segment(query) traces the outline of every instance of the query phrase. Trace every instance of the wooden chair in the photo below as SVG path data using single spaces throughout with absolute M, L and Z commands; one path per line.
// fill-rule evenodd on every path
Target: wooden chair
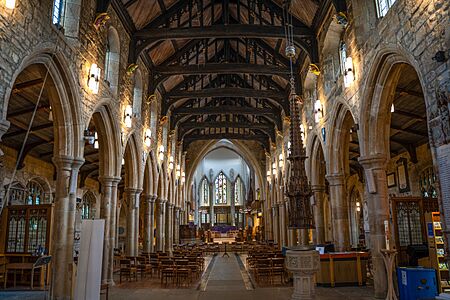
M 119 282 L 122 283 L 122 276 L 126 276 L 128 279 L 129 282 L 130 280 L 130 278 L 134 277 L 136 282 L 137 280 L 137 268 L 135 263 L 134 265 L 134 260 L 128 259 L 121 259 L 120 262 L 120 278 Z
M 283 284 L 284 280 L 285 270 L 284 258 L 272 258 L 271 260 L 272 264 L 271 271 L 271 277 L 274 278 L 279 276 L 280 278 L 280 284 Z
M 258 259 L 256 263 L 254 268 L 255 272 L 255 278 L 257 282 L 261 284 L 264 283 L 270 283 L 271 281 L 271 264 L 270 260 L 266 258 L 267 259 Z
M 148 258 L 144 256 L 139 256 L 141 257 L 137 257 L 137 269 L 140 274 L 141 278 L 146 277 L 147 273 L 148 275 L 149 273 L 152 278 L 152 267 Z
M 189 266 L 189 261 L 185 259 L 181 259 L 183 260 L 178 260 L 175 262 L 176 266 L 176 282 L 178 286 L 185 284 L 186 284 L 187 287 L 191 281 L 191 270 Z
M 176 278 L 176 269 L 174 264 L 173 261 L 167 261 L 167 262 L 161 265 L 160 270 L 161 284 L 162 286 L 165 285 L 167 286 L 170 280 L 173 284 Z
M 106 282 L 105 284 L 101 284 L 100 289 L 100 296 L 103 295 L 105 295 L 105 299 L 108 300 L 109 298 L 109 286 Z

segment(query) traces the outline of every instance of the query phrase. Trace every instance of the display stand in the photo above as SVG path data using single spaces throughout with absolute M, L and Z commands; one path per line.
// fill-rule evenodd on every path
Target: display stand
M 394 287 L 393 274 L 393 273 L 395 266 L 395 259 L 397 254 L 397 250 L 380 249 L 381 253 L 383 254 L 383 258 L 385 265 L 387 273 L 388 292 L 387 293 L 386 300 L 397 300 L 397 298 Z

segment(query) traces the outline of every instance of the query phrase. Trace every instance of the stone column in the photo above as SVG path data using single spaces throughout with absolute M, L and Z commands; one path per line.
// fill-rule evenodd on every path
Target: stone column
M 273 207 L 272 205 L 272 212 L 273 230 L 273 239 L 275 243 L 279 243 L 279 235 L 278 222 L 278 218 L 277 211 L 278 213 L 278 208 L 276 204 L 275 203 Z
M 173 249 L 173 231 L 174 225 L 173 227 L 174 204 L 172 203 L 167 203 L 166 210 L 167 208 L 167 215 L 166 222 L 167 220 L 166 229 L 166 233 L 165 250 L 171 252 Z
M 52 264 L 53 264 L 52 299 L 70 299 L 72 290 L 72 277 L 74 232 L 76 208 L 76 195 L 78 171 L 84 160 L 80 159 L 75 159 L 68 156 L 54 156 L 53 161 L 56 168 L 56 188 L 54 201 L 54 205 L 53 237 L 51 253 L 53 257 Z
M 118 185 L 122 177 L 115 177 L 115 179 L 112 183 L 111 188 L 111 212 L 110 225 L 111 231 L 111 238 L 113 247 L 110 253 L 111 260 L 113 263 L 114 255 L 114 248 L 118 248 L 118 227 L 119 222 L 118 209 Z M 112 283 L 113 275 L 113 266 L 109 270 L 110 274 L 109 277 Z
M 285 246 L 287 245 L 286 240 L 286 235 L 287 231 L 286 222 L 285 207 L 285 203 L 280 203 L 278 204 L 280 231 L 280 247 Z
M 380 250 L 386 248 L 385 237 L 385 232 L 384 221 L 390 219 L 389 208 L 389 204 L 386 175 L 386 170 L 387 156 L 374 156 L 362 157 L 358 160 L 363 167 L 365 172 L 368 191 L 368 197 L 367 202 L 368 206 L 370 233 L 370 240 L 374 282 L 374 290 L 376 298 L 385 298 L 387 291 L 387 276 L 382 254 Z
M 347 251 L 350 247 L 349 220 L 348 205 L 346 197 L 345 178 L 344 174 L 333 174 L 326 176 L 329 183 L 330 189 L 330 196 L 332 212 L 332 216 L 334 227 L 334 241 L 337 251 Z
M 111 253 L 113 253 L 114 246 L 113 233 L 115 231 L 115 227 L 112 227 L 112 217 L 111 215 L 113 211 L 112 195 L 112 191 L 115 180 L 116 182 L 116 177 L 110 176 L 100 176 L 99 180 L 101 184 L 101 193 L 100 214 L 100 218 L 105 220 L 104 237 L 103 246 L 102 269 L 102 284 L 112 284 L 113 281 L 112 274 L 109 270 L 113 268 L 113 257 L 111 257 Z
M 180 207 L 176 207 L 175 210 L 175 222 L 174 235 L 175 243 L 178 244 L 180 243 L 180 238 L 179 234 L 180 222 L 181 209 Z
M 159 198 L 158 209 L 157 229 L 156 234 L 157 232 L 157 250 L 160 251 L 164 251 L 165 249 L 164 243 L 165 241 L 165 213 L 166 201 Z
M 313 193 L 314 201 L 314 207 L 313 205 L 314 212 L 315 232 L 314 239 L 316 244 L 323 244 L 325 241 L 325 225 L 323 209 L 323 199 L 325 191 L 325 185 L 311 185 L 311 189 Z
M 141 190 L 136 189 L 132 188 L 126 188 L 125 191 L 127 195 L 128 201 L 128 207 L 127 230 L 127 254 L 130 256 L 138 256 L 138 232 L 139 228 L 138 224 L 139 220 L 139 202 L 140 194 Z
M 231 224 L 232 226 L 236 226 L 235 217 L 235 182 L 232 182 L 231 185 L 231 199 L 230 208 L 231 220 Z
M 153 252 L 154 252 L 154 244 L 153 246 L 154 238 L 154 224 L 155 204 L 156 196 L 150 195 L 146 195 L 144 196 L 146 207 L 145 205 L 144 224 L 144 252 L 148 253 Z
M 209 183 L 209 188 L 210 212 L 210 221 L 211 227 L 214 226 L 215 221 L 214 208 L 214 185 L 213 183 Z

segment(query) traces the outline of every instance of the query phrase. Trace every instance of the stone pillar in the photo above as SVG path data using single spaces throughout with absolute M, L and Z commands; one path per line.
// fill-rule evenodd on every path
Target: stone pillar
M 280 231 L 280 247 L 285 246 L 287 245 L 286 238 L 287 229 L 286 222 L 285 207 L 285 203 L 280 203 L 278 204 Z
M 74 232 L 76 208 L 76 195 L 78 171 L 84 160 L 80 159 L 75 159 L 68 156 L 57 156 L 52 159 L 56 169 L 56 188 L 54 201 L 54 205 L 53 237 L 51 253 L 53 257 L 52 264 L 53 264 L 52 299 L 70 299 L 72 290 L 72 277 Z
M 231 201 L 230 205 L 231 223 L 232 226 L 236 226 L 235 217 L 235 195 L 235 183 L 237 182 L 232 182 L 231 185 L 231 190 L 230 188 L 231 194 L 230 201 Z
M 157 230 L 157 242 L 156 246 L 158 251 L 164 251 L 165 249 L 164 243 L 165 241 L 165 211 L 166 201 L 159 198 L 158 209 Z
M 273 233 L 273 239 L 275 243 L 279 243 L 279 237 L 278 220 L 278 214 L 277 216 L 278 209 L 276 204 L 275 203 L 273 207 L 272 205 L 272 209 Z
M 180 207 L 176 207 L 175 210 L 175 222 L 174 235 L 175 243 L 178 244 L 180 243 L 180 237 L 179 233 L 180 223 L 181 210 Z
M 332 216 L 334 227 L 334 242 L 336 247 L 336 251 L 347 251 L 350 247 L 349 219 L 349 214 L 348 205 L 346 197 L 345 178 L 344 174 L 334 174 L 326 176 L 329 183 L 330 189 L 330 196 L 332 212 Z
M 314 213 L 315 231 L 314 240 L 315 244 L 323 244 L 325 241 L 325 226 L 323 206 L 323 202 L 325 190 L 325 185 L 311 185 L 311 189 L 313 193 L 314 201 L 314 207 L 313 205 Z
M 368 206 L 370 233 L 370 240 L 374 282 L 374 290 L 376 298 L 385 298 L 387 291 L 387 276 L 382 254 L 380 250 L 386 248 L 385 237 L 385 232 L 384 221 L 390 219 L 389 208 L 389 204 L 386 175 L 386 167 L 387 157 L 379 155 L 359 158 L 359 162 L 363 167 L 365 172 L 368 191 L 368 197 L 367 202 Z
M 210 221 L 211 227 L 214 226 L 215 221 L 214 208 L 214 185 L 213 183 L 209 183 L 209 188 L 210 212 Z
M 173 249 L 173 238 L 174 240 L 173 234 L 173 230 L 174 226 L 173 222 L 174 208 L 174 204 L 170 203 L 167 203 L 166 210 L 167 208 L 167 220 L 166 218 L 167 223 L 165 227 L 166 227 L 166 235 L 165 250 L 171 252 Z
M 153 252 L 154 252 L 154 244 L 153 246 L 154 238 L 154 226 L 155 208 L 155 204 L 156 196 L 150 195 L 146 195 L 144 196 L 145 202 L 144 227 L 144 252 L 148 253 Z
M 139 201 L 141 190 L 136 189 L 132 188 L 126 188 L 125 191 L 127 195 L 128 201 L 128 205 L 127 228 L 127 255 L 132 256 L 138 256 L 138 235 L 139 225 L 138 227 L 139 221 Z
M 113 197 L 116 199 L 118 198 L 113 196 L 113 190 L 114 186 L 117 188 L 118 180 L 116 177 L 110 176 L 100 176 L 99 180 L 101 184 L 101 193 L 100 214 L 100 218 L 105 220 L 104 237 L 103 249 L 102 270 L 102 284 L 113 284 L 113 260 L 115 241 L 115 222 L 113 222 L 113 214 L 115 210 L 115 206 L 113 202 Z
M 114 248 L 118 248 L 118 227 L 119 222 L 118 205 L 118 185 L 122 177 L 115 177 L 115 179 L 112 183 L 111 188 L 111 217 L 110 219 L 111 237 L 113 247 L 110 253 L 111 260 L 113 263 L 114 255 Z M 112 281 L 113 275 L 113 269 L 112 266 L 109 270 L 110 274 L 109 277 Z

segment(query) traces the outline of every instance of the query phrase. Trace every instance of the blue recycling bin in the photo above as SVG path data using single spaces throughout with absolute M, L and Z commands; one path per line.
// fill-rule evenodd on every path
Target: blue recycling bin
M 400 300 L 423 300 L 434 299 L 438 294 L 436 275 L 436 271 L 434 269 L 415 267 L 398 267 L 397 270 L 398 288 L 399 292 Z

